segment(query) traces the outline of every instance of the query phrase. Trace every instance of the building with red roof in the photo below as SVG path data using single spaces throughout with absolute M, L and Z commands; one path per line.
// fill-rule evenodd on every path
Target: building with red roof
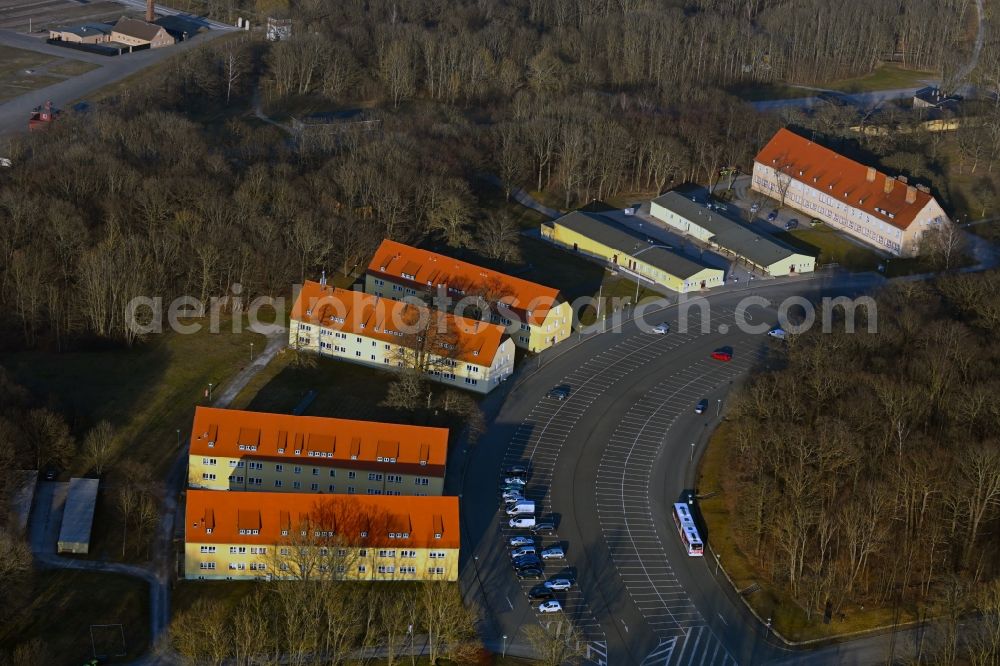
M 537 353 L 571 336 L 572 306 L 560 298 L 559 290 L 472 264 L 450 257 L 386 239 L 374 254 L 366 273 L 365 292 L 383 297 L 398 298 L 408 295 L 419 295 L 441 306 L 440 297 L 446 298 L 451 302 L 443 309 L 477 313 L 489 309 L 492 323 L 503 324 L 517 346 Z
M 920 238 L 924 232 L 947 221 L 947 214 L 925 188 L 911 186 L 903 176 L 895 178 L 839 154 L 786 129 L 780 129 L 754 159 L 752 188 L 827 223 L 831 226 L 883 251 L 897 256 L 910 257 L 919 253 Z
M 194 579 L 368 580 L 373 581 L 457 580 L 460 539 L 458 497 L 411 497 L 191 490 L 187 491 L 185 505 L 185 578 Z
M 448 385 L 481 393 L 489 392 L 514 371 L 514 345 L 502 326 L 431 309 L 420 304 L 394 300 L 376 295 L 330 287 L 322 283 L 307 281 L 298 294 L 290 315 L 289 342 L 293 348 L 317 352 L 321 355 L 389 370 L 416 369 L 428 378 Z
M 329 493 L 372 495 L 442 495 L 448 448 L 448 429 L 441 428 L 308 416 L 299 416 L 198 406 L 195 412 L 189 447 L 188 485 L 193 488 L 222 490 Z

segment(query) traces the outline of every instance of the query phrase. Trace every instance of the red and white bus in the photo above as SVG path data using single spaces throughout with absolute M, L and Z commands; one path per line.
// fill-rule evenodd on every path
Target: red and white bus
M 690 511 L 690 507 L 686 503 L 678 502 L 673 505 L 673 518 L 682 542 L 687 551 L 688 555 L 692 557 L 700 557 L 704 555 L 704 547 Z

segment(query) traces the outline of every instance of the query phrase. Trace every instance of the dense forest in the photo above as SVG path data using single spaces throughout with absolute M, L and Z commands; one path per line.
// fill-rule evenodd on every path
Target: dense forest
M 498 263 L 516 261 L 516 225 L 496 208 L 493 184 L 539 190 L 566 208 L 626 193 L 656 193 L 685 180 L 714 184 L 725 165 L 745 165 L 776 128 L 792 122 L 855 151 L 890 154 L 891 163 L 922 176 L 938 174 L 941 161 L 925 136 L 847 138 L 858 112 L 839 106 L 814 114 L 760 115 L 728 91 L 731 87 L 784 79 L 815 81 L 869 72 L 882 57 L 901 51 L 907 64 L 947 73 L 955 58 L 964 58 L 974 17 L 970 0 L 907 0 L 894 3 L 726 1 L 680 4 L 624 0 L 487 0 L 455 2 L 412 0 L 405 2 L 300 2 L 278 7 L 211 6 L 219 16 L 246 9 L 259 15 L 287 12 L 295 20 L 293 38 L 273 44 L 234 34 L 173 59 L 153 75 L 123 87 L 88 112 L 70 114 L 50 133 L 15 138 L 8 152 L 17 166 L 0 171 L 0 297 L 5 345 L 62 349 L 94 337 L 132 344 L 136 336 L 125 324 L 125 306 L 134 296 L 230 297 L 229 305 L 262 294 L 288 294 L 290 285 L 325 269 L 347 275 L 364 264 L 382 237 L 467 249 Z M 299 130 L 288 119 L 304 111 L 329 111 L 333 120 Z M 984 164 L 997 154 L 983 149 L 979 131 L 967 144 Z M 281 120 L 260 120 L 266 111 Z
M 994 342 L 1000 329 L 1000 273 L 947 277 L 935 283 L 900 283 L 886 289 L 877 299 L 877 332 L 808 332 L 789 341 L 784 367 L 755 376 L 734 405 L 729 464 L 736 473 L 728 505 L 735 513 L 739 545 L 766 579 L 787 591 L 814 621 L 848 607 L 880 606 L 933 607 L 935 614 L 959 613 L 972 608 L 995 613 L 1000 607 L 1000 477 L 1000 350 Z M 1000 628 L 987 637 L 993 660 L 1000 656 Z

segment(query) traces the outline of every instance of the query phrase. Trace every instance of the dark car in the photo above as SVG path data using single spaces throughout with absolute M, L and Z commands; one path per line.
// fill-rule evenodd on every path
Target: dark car
M 516 573 L 517 573 L 518 578 L 525 579 L 538 579 L 544 577 L 543 571 L 539 568 L 527 568 L 523 569 L 518 569 Z
M 711 353 L 711 358 L 715 360 L 726 362 L 732 361 L 733 353 L 733 349 L 730 347 L 724 347 L 717 349 Z
M 529 599 L 546 600 L 555 598 L 554 591 L 542 585 L 531 588 L 528 593 Z
M 522 476 L 526 475 L 528 471 L 528 467 L 523 464 L 512 464 L 505 468 L 507 475 L 512 476 Z
M 58 476 L 58 470 L 50 468 L 45 471 L 44 477 L 46 481 L 54 481 Z
M 708 404 L 708 399 L 702 399 L 696 404 L 695 411 L 696 414 L 703 414 L 707 410 Z
M 553 398 L 561 401 L 566 399 L 570 394 L 570 387 L 567 385 L 558 385 L 549 390 L 547 397 Z
M 544 521 L 540 522 L 536 522 L 534 526 L 530 528 L 533 533 L 537 535 L 540 534 L 552 534 L 555 530 L 555 526 L 553 522 L 549 521 Z
M 767 219 L 769 222 L 773 222 L 777 219 L 778 215 L 778 212 L 779 211 L 775 210 L 768 214 Z
M 785 223 L 784 228 L 787 231 L 797 228 L 799 224 L 797 219 L 791 219 Z
M 536 555 L 525 555 L 512 560 L 514 567 L 518 569 L 529 568 L 541 568 L 543 564 L 541 559 Z

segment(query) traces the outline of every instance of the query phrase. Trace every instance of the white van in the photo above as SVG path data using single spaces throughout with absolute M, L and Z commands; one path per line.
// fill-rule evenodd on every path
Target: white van
M 518 501 L 507 504 L 506 509 L 507 515 L 512 516 L 530 514 L 535 514 L 535 505 L 534 501 L 528 500 L 520 500 Z
M 507 521 L 510 528 L 531 528 L 535 526 L 535 520 L 534 516 L 516 516 Z

